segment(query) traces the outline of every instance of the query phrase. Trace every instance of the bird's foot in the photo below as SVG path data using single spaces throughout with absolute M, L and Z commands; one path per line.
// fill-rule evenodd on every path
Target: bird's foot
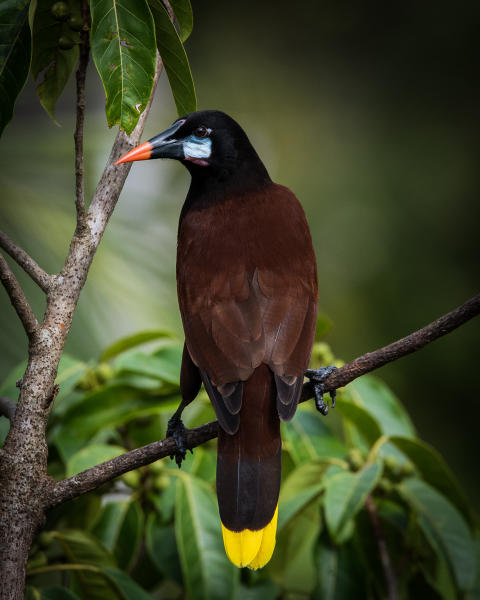
M 309 379 L 313 387 L 315 399 L 315 403 L 317 410 L 325 416 L 328 412 L 329 408 L 328 402 L 325 401 L 323 397 L 325 392 L 323 383 L 325 380 L 337 367 L 333 365 L 325 367 L 321 367 L 318 369 L 309 369 L 305 372 L 305 376 Z M 336 390 L 329 391 L 332 402 L 332 407 L 335 408 L 336 394 Z
M 174 416 L 168 420 L 166 437 L 172 436 L 176 444 L 176 452 L 169 457 L 173 460 L 174 458 L 178 468 L 181 468 L 182 461 L 186 459 L 186 434 L 187 430 L 184 425 L 182 420 L 178 417 Z M 191 448 L 189 452 L 193 453 Z

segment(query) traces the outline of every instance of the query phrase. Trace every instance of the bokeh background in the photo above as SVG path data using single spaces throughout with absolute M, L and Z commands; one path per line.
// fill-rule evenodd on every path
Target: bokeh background
M 479 121 L 480 99 L 478 48 L 480 3 L 410 2 L 397 3 L 329 1 L 295 3 L 194 1 L 195 29 L 186 45 L 197 87 L 199 108 L 219 108 L 234 116 L 246 129 L 274 180 L 291 187 L 304 204 L 316 247 L 320 285 L 320 310 L 333 321 L 326 340 L 345 361 L 410 333 L 479 292 Z M 175 239 L 179 211 L 190 181 L 180 164 L 156 161 L 135 164 L 94 262 L 76 314 L 66 349 L 70 354 L 88 360 L 117 337 L 143 329 L 164 328 L 182 336 L 175 291 Z M 19 99 L 14 118 L 0 142 L 0 226 L 47 270 L 56 273 L 61 267 L 74 226 L 73 85 L 68 87 L 57 108 L 58 127 L 52 123 L 35 98 L 35 85 L 30 81 Z M 480 500 L 478 374 L 480 325 L 480 318 L 415 354 L 378 371 L 407 406 L 422 437 L 442 451 L 475 502 Z M 90 198 L 116 132 L 107 129 L 103 108 L 103 90 L 91 64 L 88 80 L 86 142 L 87 191 Z M 26 339 L 4 292 L 0 294 L 0 380 L 25 357 Z M 143 136 L 146 140 L 169 125 L 177 116 L 164 74 Z M 42 294 L 15 268 L 39 317 L 44 307 Z

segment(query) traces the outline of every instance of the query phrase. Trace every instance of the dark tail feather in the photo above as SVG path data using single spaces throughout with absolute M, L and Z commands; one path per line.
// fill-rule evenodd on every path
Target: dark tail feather
M 268 528 L 268 536 L 262 533 L 276 516 L 281 474 L 281 448 L 280 423 L 276 405 L 276 389 L 273 374 L 266 365 L 261 365 L 254 372 L 250 379 L 244 383 L 242 407 L 240 413 L 240 425 L 238 431 L 232 435 L 219 428 L 217 471 L 217 493 L 226 549 L 231 560 L 240 566 L 248 565 L 257 568 L 269 560 L 275 541 L 275 527 Z M 250 530 L 256 533 L 252 536 L 249 531 L 239 536 L 234 533 Z M 239 539 L 244 541 L 244 549 Z

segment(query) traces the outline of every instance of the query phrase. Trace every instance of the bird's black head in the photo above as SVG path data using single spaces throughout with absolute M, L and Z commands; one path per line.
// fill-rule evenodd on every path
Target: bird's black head
M 171 127 L 132 150 L 120 159 L 116 164 L 133 161 L 160 158 L 173 158 L 183 163 L 192 175 L 192 183 L 202 188 L 204 183 L 211 189 L 216 186 L 242 188 L 261 184 L 265 185 L 271 181 L 265 168 L 245 133 L 236 121 L 221 111 L 207 110 L 189 114 L 175 121 Z

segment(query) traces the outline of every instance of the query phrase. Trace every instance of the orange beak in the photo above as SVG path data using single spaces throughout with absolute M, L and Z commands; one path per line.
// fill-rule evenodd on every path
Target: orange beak
M 151 143 L 147 141 L 134 148 L 118 160 L 116 161 L 115 166 L 123 163 L 135 161 L 146 160 L 150 159 L 152 154 L 153 148 Z

